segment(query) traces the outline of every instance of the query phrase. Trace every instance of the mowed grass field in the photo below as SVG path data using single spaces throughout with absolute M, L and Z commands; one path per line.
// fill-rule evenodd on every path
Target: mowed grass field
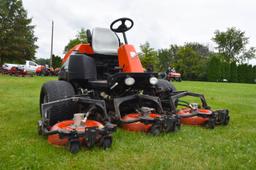
M 177 89 L 203 93 L 208 101 L 209 105 L 216 109 L 221 108 L 228 108 L 230 111 L 231 120 L 229 125 L 224 127 L 217 127 L 213 130 L 197 127 L 182 126 L 179 132 L 166 134 L 155 137 L 141 133 L 132 133 L 118 129 L 113 136 L 114 141 L 111 149 L 105 150 L 96 147 L 90 150 L 84 148 L 76 155 L 71 154 L 67 149 L 53 146 L 47 143 L 47 140 L 37 134 L 37 122 L 40 118 L 39 113 L 39 94 L 42 83 L 57 78 L 45 77 L 37 77 L 29 78 L 12 77 L 0 75 L 0 170 L 15 169 L 53 169 L 57 170 L 74 169 L 175 169 L 194 169 L 198 170 L 213 169 L 256 169 L 256 85 L 250 84 L 217 83 L 199 82 L 190 82 L 184 81 L 180 83 L 175 83 Z

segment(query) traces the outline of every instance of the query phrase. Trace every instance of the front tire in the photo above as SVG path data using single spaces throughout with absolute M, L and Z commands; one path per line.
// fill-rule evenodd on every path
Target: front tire
M 50 81 L 44 84 L 43 85 L 41 89 L 40 98 L 40 112 L 42 117 L 42 109 L 41 107 L 43 103 L 45 103 L 62 99 L 76 95 L 73 87 L 69 82 L 56 80 L 58 81 Z M 50 126 L 51 126 L 60 121 L 71 119 L 76 111 L 76 109 L 75 104 L 72 103 L 67 101 L 67 102 L 59 104 L 59 105 L 53 107 L 47 111 L 47 115 L 46 116 L 49 121 Z

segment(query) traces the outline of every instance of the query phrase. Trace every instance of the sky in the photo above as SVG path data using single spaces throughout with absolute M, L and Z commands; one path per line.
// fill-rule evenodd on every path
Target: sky
M 54 42 L 53 53 L 62 57 L 64 48 L 70 40 L 74 38 L 77 33 L 82 27 L 86 29 L 91 29 L 95 27 L 102 27 L 109 28 L 111 22 L 118 18 L 125 17 L 131 18 L 134 22 L 133 28 L 127 32 L 128 42 L 134 45 L 139 51 L 139 45 L 148 41 L 153 48 L 157 49 L 164 48 L 168 48 L 170 44 L 175 44 L 182 45 L 187 42 L 198 42 L 208 46 L 212 51 L 216 45 L 211 40 L 216 30 L 224 31 L 229 27 L 235 27 L 245 32 L 246 36 L 250 38 L 248 47 L 252 46 L 256 47 L 256 24 L 255 20 L 256 12 L 256 1 L 252 0 L 160 0 L 72 0 L 23 0 L 23 4 L 28 13 L 28 16 L 32 18 L 32 24 L 35 25 L 35 34 L 38 38 L 37 44 L 39 47 L 36 54 L 36 58 L 49 58 L 50 54 L 51 26 L 51 22 L 54 21 Z M 249 63 L 256 65 L 256 59 Z

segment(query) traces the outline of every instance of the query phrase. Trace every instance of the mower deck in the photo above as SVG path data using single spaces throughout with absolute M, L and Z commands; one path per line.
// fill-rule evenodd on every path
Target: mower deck
M 191 125 L 201 125 L 212 129 L 217 125 L 227 125 L 229 122 L 230 117 L 229 116 L 229 111 L 226 109 L 212 111 L 210 106 L 208 106 L 204 96 L 201 94 L 194 93 L 185 91 L 177 91 L 179 92 L 175 92 L 171 93 L 169 99 L 161 101 L 170 108 L 172 112 L 173 113 L 177 114 L 180 119 L 182 124 Z M 201 107 L 196 104 L 197 106 L 194 107 L 189 103 L 185 101 L 179 99 L 186 96 L 189 96 L 196 97 L 200 98 L 201 102 Z M 178 109 L 177 106 L 185 106 L 185 108 Z

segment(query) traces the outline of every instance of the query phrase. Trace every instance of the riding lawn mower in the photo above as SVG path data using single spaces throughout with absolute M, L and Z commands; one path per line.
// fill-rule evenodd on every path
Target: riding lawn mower
M 46 82 L 41 88 L 40 99 L 40 111 L 42 119 L 38 122 L 39 128 L 39 134 L 48 136 L 48 142 L 55 145 L 67 145 L 72 153 L 78 152 L 81 146 L 91 147 L 95 145 L 101 146 L 105 149 L 111 147 L 112 141 L 112 134 L 115 130 L 117 126 L 130 131 L 136 131 L 145 132 L 154 135 L 162 133 L 174 132 L 180 128 L 180 122 L 188 122 L 192 119 L 196 119 L 200 118 L 201 122 L 197 122 L 198 125 L 205 125 L 212 128 L 217 124 L 227 124 L 229 119 L 228 110 L 212 111 L 206 103 L 203 95 L 181 91 L 177 91 L 171 83 L 165 80 L 158 79 L 157 73 L 149 72 L 145 73 L 134 47 L 128 43 L 126 36 L 126 31 L 130 30 L 133 26 L 133 21 L 128 18 L 121 18 L 116 20 L 110 25 L 110 29 L 102 28 L 95 28 L 91 31 L 87 29 L 88 44 L 80 44 L 75 46 L 64 56 L 61 69 L 59 73 L 59 80 Z M 199 96 L 202 100 L 202 108 L 194 103 L 182 102 L 178 99 L 186 95 Z M 123 44 L 117 34 L 121 33 L 123 38 Z M 183 104 L 184 108 L 178 108 Z

